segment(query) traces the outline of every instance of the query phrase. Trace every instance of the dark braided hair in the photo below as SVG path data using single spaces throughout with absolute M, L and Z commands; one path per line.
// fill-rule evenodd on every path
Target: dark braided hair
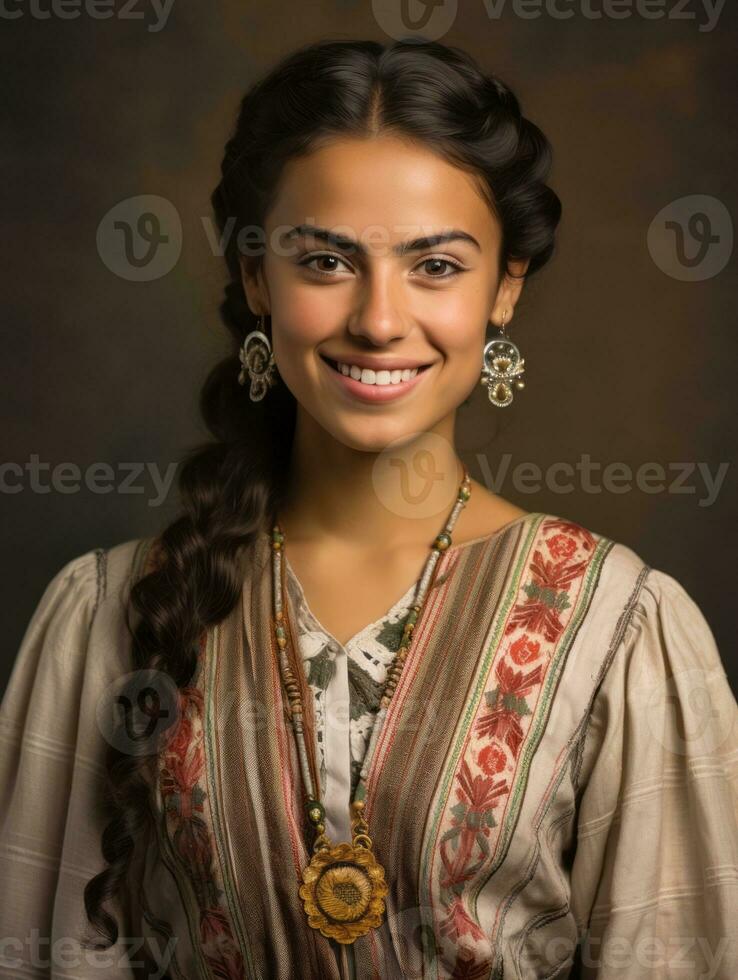
M 219 312 L 233 339 L 232 353 L 212 369 L 201 392 L 200 409 L 213 440 L 192 448 L 184 458 L 178 481 L 183 513 L 156 538 L 159 566 L 133 583 L 126 612 L 135 669 L 153 668 L 167 673 L 180 689 L 189 683 L 196 667 L 198 637 L 234 609 L 242 589 L 242 555 L 282 504 L 294 431 L 297 403 L 280 377 L 263 400 L 253 403 L 238 382 L 238 349 L 246 334 L 258 326 L 242 288 L 238 234 L 248 227 L 264 228 L 285 163 L 336 138 L 395 134 L 414 139 L 475 176 L 502 229 L 499 275 L 510 274 L 509 261 L 528 259 L 527 278 L 552 256 L 561 207 L 558 196 L 545 184 L 551 161 L 550 145 L 543 133 L 522 115 L 517 98 L 500 80 L 485 72 L 464 51 L 435 42 L 322 41 L 299 48 L 249 89 L 242 102 L 234 131 L 225 148 L 221 180 L 210 198 L 218 227 L 228 237 L 225 255 L 230 277 Z M 110 747 L 107 760 L 109 821 L 102 836 L 102 854 L 109 865 L 87 883 L 84 896 L 88 920 L 105 939 L 91 945 L 100 950 L 117 942 L 118 924 L 102 905 L 126 889 L 135 845 L 149 826 L 152 758 L 131 755 Z M 244 257 L 249 269 L 259 268 L 259 256 Z

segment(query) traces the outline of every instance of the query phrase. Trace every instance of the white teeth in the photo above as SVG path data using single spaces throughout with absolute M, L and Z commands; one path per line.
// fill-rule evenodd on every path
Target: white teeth
M 382 386 L 401 383 L 409 380 L 417 375 L 418 368 L 398 370 L 381 370 L 376 372 L 370 369 L 362 369 L 357 366 L 338 362 L 338 369 L 343 375 L 348 376 L 365 384 Z

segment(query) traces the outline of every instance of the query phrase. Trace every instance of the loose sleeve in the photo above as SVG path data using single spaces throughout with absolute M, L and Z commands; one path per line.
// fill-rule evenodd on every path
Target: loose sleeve
M 91 551 L 67 563 L 48 584 L 25 632 L 0 709 L 0 797 L 3 803 L 0 830 L 0 972 L 3 977 L 113 978 L 127 980 L 133 976 L 120 941 L 107 952 L 83 950 L 77 942 L 88 930 L 82 895 L 87 881 L 106 866 L 100 850 L 100 836 L 105 823 L 100 811 L 106 744 L 96 717 L 101 698 L 119 668 L 102 638 L 90 644 L 91 629 L 101 598 L 103 551 Z M 128 935 L 124 909 L 115 902 L 105 906 L 118 915 L 122 937 Z
M 649 571 L 626 629 L 593 704 L 584 746 L 576 848 L 571 873 L 572 908 L 582 937 L 577 976 L 602 980 L 640 980 L 644 977 L 734 980 L 738 975 L 738 955 L 736 949 L 738 894 L 738 845 L 736 779 L 738 772 L 738 713 L 711 630 L 697 605 L 677 581 L 661 571 Z

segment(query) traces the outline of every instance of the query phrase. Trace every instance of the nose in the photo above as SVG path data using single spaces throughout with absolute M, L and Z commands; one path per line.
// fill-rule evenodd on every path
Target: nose
M 380 271 L 373 270 L 366 275 L 357 294 L 356 305 L 349 318 L 348 330 L 351 335 L 377 347 L 385 346 L 407 335 L 410 328 L 409 320 L 393 292 L 390 268 Z

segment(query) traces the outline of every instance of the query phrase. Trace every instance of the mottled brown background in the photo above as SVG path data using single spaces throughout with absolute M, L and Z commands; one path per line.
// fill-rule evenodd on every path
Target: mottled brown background
M 686 282 L 663 273 L 649 254 L 646 231 L 657 213 L 670 202 L 695 193 L 714 196 L 736 215 L 736 4 L 727 3 L 714 30 L 704 31 L 705 9 L 694 0 L 686 10 L 695 19 L 587 18 L 578 3 L 571 19 L 521 18 L 508 6 L 499 20 L 488 17 L 482 0 L 464 0 L 445 41 L 465 47 L 510 85 L 555 146 L 552 182 L 565 205 L 558 252 L 552 264 L 528 286 L 511 331 L 526 359 L 528 385 L 509 411 L 492 409 L 480 388 L 471 407 L 461 415 L 459 442 L 478 480 L 507 452 L 511 463 L 577 461 L 584 452 L 600 463 L 703 462 L 714 473 L 722 461 L 731 467 L 713 506 L 699 506 L 706 490 L 695 474 L 687 480 L 694 493 L 586 493 L 525 492 L 508 480 L 496 490 L 525 508 L 570 517 L 635 549 L 648 563 L 676 577 L 699 603 L 716 636 L 726 667 L 736 677 L 735 621 L 736 261 L 704 282 Z M 140 20 L 35 19 L 19 1 L 23 17 L 2 20 L 5 179 L 3 281 L 5 459 L 23 464 L 35 453 L 46 463 L 157 462 L 162 471 L 205 432 L 197 416 L 197 392 L 209 366 L 225 347 L 217 315 L 225 264 L 210 249 L 203 227 L 225 140 L 244 89 L 254 77 L 299 43 L 323 37 L 386 39 L 369 2 L 176 3 L 162 31 L 147 30 L 156 19 L 148 5 L 139 0 Z M 138 478 L 142 493 L 3 493 L 4 648 L 0 686 L 4 685 L 26 624 L 46 584 L 64 562 L 90 549 L 153 533 L 175 514 L 176 492 L 155 508 L 152 481 Z M 172 272 L 147 284 L 125 281 L 105 267 L 95 246 L 98 223 L 117 201 L 142 194 L 158 194 L 174 203 L 183 224 L 183 252 Z

